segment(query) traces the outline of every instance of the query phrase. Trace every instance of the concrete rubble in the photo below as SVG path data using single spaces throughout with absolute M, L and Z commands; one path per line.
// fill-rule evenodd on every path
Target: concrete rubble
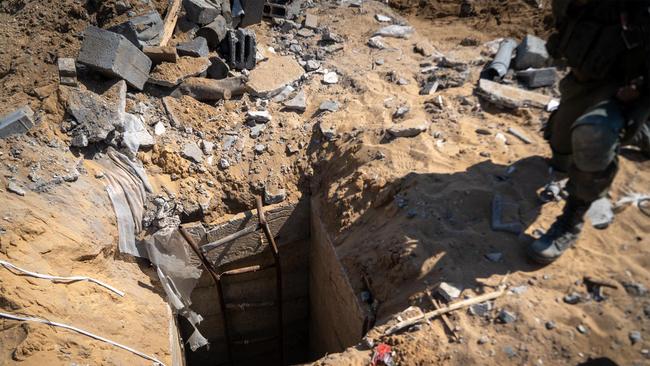
M 209 53 L 208 43 L 206 39 L 202 37 L 196 37 L 190 41 L 184 42 L 177 45 L 176 48 L 178 55 L 182 56 L 201 57 L 207 57 Z
M 516 70 L 523 70 L 529 68 L 540 68 L 544 67 L 549 56 L 546 47 L 546 42 L 540 38 L 529 34 L 523 40 L 517 48 L 517 55 L 514 61 L 514 66 Z
M 12 135 L 19 134 L 23 134 L 30 130 L 35 124 L 33 110 L 27 105 L 19 108 L 12 112 L 0 117 L 0 138 L 5 138 Z

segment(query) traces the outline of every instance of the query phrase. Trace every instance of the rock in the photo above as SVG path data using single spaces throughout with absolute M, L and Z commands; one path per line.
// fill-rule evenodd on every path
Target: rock
M 556 82 L 557 74 L 556 70 L 553 66 L 548 68 L 534 69 L 529 69 L 517 72 L 516 77 L 521 80 L 525 83 L 527 87 L 531 88 L 535 88 L 549 86 L 553 85 Z
M 222 59 L 218 56 L 213 56 L 209 58 L 211 64 L 207 70 L 207 74 L 210 78 L 215 79 L 223 79 L 227 77 L 229 73 L 230 69 L 227 63 Z
M 326 29 L 323 30 L 321 38 L 321 42 L 328 43 L 341 43 L 344 41 L 342 37 L 326 28 Z
M 89 143 L 88 138 L 85 134 L 81 133 L 76 135 L 72 138 L 70 142 L 71 146 L 76 147 L 87 147 Z
M 395 137 L 414 137 L 425 131 L 429 128 L 429 123 L 425 121 L 413 120 L 409 120 L 393 126 L 387 129 L 387 132 L 391 135 Z
M 291 44 L 289 47 L 289 51 L 295 54 L 301 54 L 303 51 L 302 47 L 298 44 Z
M 530 107 L 545 108 L 553 98 L 549 96 L 525 90 L 510 86 L 500 84 L 486 79 L 480 79 L 477 91 L 478 94 L 489 101 L 489 102 L 504 108 L 513 109 L 524 107 Z
M 646 317 L 650 317 L 650 305 L 646 305 L 644 308 L 644 314 Z
M 614 214 L 612 205 L 610 201 L 607 197 L 603 197 L 593 202 L 587 211 L 585 215 L 591 222 L 592 226 L 598 229 L 605 229 L 613 222 L 614 218 Z
M 162 63 L 154 67 L 149 76 L 148 83 L 170 88 L 178 85 L 187 79 L 205 73 L 210 65 L 209 59 L 205 57 L 199 57 L 201 58 L 184 56 L 185 57 L 180 57 L 176 63 Z
M 270 122 L 272 118 L 269 112 L 265 110 L 263 111 L 252 111 L 248 110 L 246 114 L 246 122 L 265 123 Z
M 641 333 L 638 331 L 631 331 L 628 336 L 632 344 L 633 345 L 641 341 L 642 339 Z
M 157 122 L 154 127 L 154 135 L 158 136 L 163 135 L 166 131 L 166 129 L 163 123 L 161 122 Z
M 331 112 L 335 112 L 339 110 L 339 105 L 337 101 L 332 101 L 328 100 L 321 103 L 318 110 L 319 112 L 326 111 Z
M 313 14 L 307 13 L 305 16 L 304 26 L 307 28 L 314 30 L 318 29 L 318 16 Z
M 648 292 L 646 287 L 643 284 L 639 283 L 623 283 L 623 286 L 628 294 L 634 296 L 640 297 L 641 296 L 645 296 Z
M 75 59 L 71 58 L 58 58 L 57 62 L 59 74 L 60 82 L 61 84 L 71 86 L 77 86 L 77 75 L 76 70 Z
M 461 295 L 463 289 L 462 286 L 448 283 L 446 282 L 441 282 L 437 289 L 437 293 L 441 295 L 447 302 L 449 302 L 457 298 Z
M 576 328 L 581 334 L 585 334 L 589 331 L 588 330 L 584 325 L 581 324 L 576 327 Z
M 483 335 L 477 341 L 478 344 L 481 345 L 485 344 L 489 342 L 489 338 L 487 336 Z
M 488 301 L 489 302 L 485 302 L 477 304 L 471 305 L 468 310 L 471 315 L 477 316 L 484 317 L 488 316 L 492 309 L 492 303 Z
M 334 127 L 335 126 L 328 125 L 330 126 L 323 124 L 322 121 L 319 125 L 319 128 L 324 138 L 328 141 L 334 141 L 337 137 L 337 132 Z
M 25 133 L 35 125 L 34 118 L 34 111 L 27 105 L 25 105 L 11 112 L 0 117 L 0 138 L 4 138 L 16 134 L 21 134 Z
M 410 110 L 410 109 L 408 106 L 404 105 L 399 107 L 398 108 L 393 114 L 393 118 L 395 119 L 399 119 L 404 117 Z
M 377 59 L 373 62 L 377 65 L 379 65 L 379 66 L 384 64 L 385 62 L 383 58 L 379 58 Z
M 286 193 L 285 189 L 276 189 L 274 190 L 267 187 L 265 187 L 264 194 L 264 202 L 268 205 L 280 203 L 286 199 Z
M 375 14 L 375 19 L 379 22 L 391 22 L 394 20 L 390 17 L 385 15 L 379 14 Z
M 121 108 L 113 103 L 109 103 L 106 99 L 90 91 L 75 89 L 70 89 L 66 102 L 67 111 L 74 117 L 78 124 L 73 131 L 73 135 L 78 135 L 83 134 L 88 142 L 94 143 L 106 139 L 111 132 L 118 126 L 123 125 L 124 117 L 120 111 Z M 125 101 L 118 101 L 117 105 L 125 103 Z
M 305 64 L 304 68 L 305 68 L 306 71 L 314 71 L 319 69 L 321 65 L 320 62 L 319 62 L 315 60 L 308 60 Z
M 212 155 L 214 150 L 214 143 L 206 140 L 201 140 L 201 147 L 205 155 Z
M 124 37 L 118 34 L 92 26 L 89 26 L 84 33 L 84 38 L 78 58 L 79 62 L 110 77 L 116 77 L 124 79 L 130 85 L 141 91 L 146 82 L 151 68 L 151 60 L 135 46 Z
M 506 324 L 512 323 L 516 321 L 517 320 L 517 316 L 515 314 L 508 311 L 504 309 L 502 309 L 499 313 L 497 317 L 500 322 Z
M 582 297 L 579 293 L 575 292 L 573 292 L 564 296 L 563 301 L 568 304 L 574 305 L 577 304 L 582 301 Z
M 197 37 L 192 40 L 187 42 L 184 42 L 176 46 L 176 50 L 180 56 L 203 57 L 208 57 L 209 51 L 207 40 L 203 37 Z
M 369 47 L 377 49 L 386 49 L 387 47 L 383 41 L 383 38 L 380 36 L 374 36 L 369 39 L 368 44 Z
M 263 124 L 253 124 L 252 126 L 248 126 L 250 127 L 250 137 L 256 139 L 254 138 L 258 138 L 262 132 L 266 129 L 266 125 L 262 123 Z
M 213 3 L 206 0 L 183 0 L 183 7 L 185 8 L 186 14 L 187 19 L 192 22 L 200 25 L 204 25 L 212 22 L 215 18 L 221 14 L 221 9 L 216 7 Z
M 276 95 L 282 91 L 286 85 L 292 84 L 303 76 L 305 72 L 303 68 L 295 60 L 292 56 L 271 56 L 269 60 L 260 64 L 254 69 L 250 73 L 249 79 L 246 85 L 253 95 L 262 98 L 270 98 Z
M 156 10 L 152 10 L 142 15 L 134 17 L 132 17 L 126 22 L 110 28 L 109 31 L 123 35 L 137 47 L 146 46 L 154 46 L 159 45 L 162 37 L 163 27 L 163 21 L 159 14 Z
M 7 185 L 7 191 L 16 194 L 20 196 L 25 196 L 26 192 L 25 190 L 21 188 L 18 184 L 12 181 L 9 181 Z
M 547 321 L 545 324 L 546 329 L 551 330 L 556 328 L 556 323 L 553 321 Z
M 297 35 L 304 38 L 308 38 L 314 36 L 314 31 L 308 28 L 303 28 L 296 32 L 296 36 Z
M 514 294 L 520 295 L 524 293 L 528 290 L 528 286 L 522 285 L 521 286 L 511 287 L 509 291 Z
M 338 75 L 337 73 L 332 71 L 327 73 L 323 76 L 323 83 L 328 84 L 334 84 L 338 83 L 339 79 Z
M 423 56 L 427 57 L 431 56 L 436 53 L 435 49 L 429 42 L 425 41 L 421 41 L 415 44 L 414 45 L 414 51 L 419 54 Z
M 514 61 L 514 68 L 517 70 L 521 70 L 529 68 L 540 68 L 544 66 L 549 56 L 546 49 L 546 45 L 545 41 L 538 37 L 528 34 L 517 48 L 517 55 Z
M 267 146 L 263 144 L 257 144 L 254 146 L 254 150 L 256 154 L 262 154 L 265 150 L 266 152 Z
M 426 82 L 422 88 L 420 90 L 419 94 L 422 95 L 430 95 L 434 94 L 437 90 L 439 86 L 439 85 L 438 81 L 434 81 L 430 82 Z
M 285 109 L 293 111 L 303 112 L 305 111 L 307 106 L 306 101 L 306 97 L 305 92 L 301 90 L 297 93 L 295 97 L 288 101 L 284 102 L 284 105 Z
M 176 48 L 169 46 L 164 47 L 156 46 L 144 46 L 142 50 L 151 60 L 155 64 L 163 62 L 169 62 L 173 63 L 177 62 L 178 56 Z
M 379 29 L 379 30 L 374 33 L 375 36 L 380 36 L 398 38 L 404 38 L 404 39 L 408 38 L 413 34 L 414 30 L 411 26 L 395 25 L 390 25 Z
M 485 255 L 485 256 L 489 261 L 494 262 L 496 263 L 501 261 L 503 257 L 503 254 L 500 252 L 493 252 Z
M 182 149 L 181 154 L 186 159 L 196 163 L 203 163 L 203 152 L 195 142 L 191 142 L 185 144 Z
M 272 98 L 272 101 L 278 103 L 285 101 L 289 96 L 295 90 L 292 86 L 288 85 L 287 85 L 281 92 Z
M 481 135 L 491 135 L 492 133 L 489 129 L 483 128 L 478 128 L 474 131 L 478 134 Z
M 219 166 L 223 169 L 226 169 L 230 167 L 230 165 L 229 161 L 225 158 L 221 158 L 219 162 Z

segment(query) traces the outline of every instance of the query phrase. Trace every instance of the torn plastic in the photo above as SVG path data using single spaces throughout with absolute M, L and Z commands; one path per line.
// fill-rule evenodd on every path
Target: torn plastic
M 153 137 L 147 130 L 144 123 L 140 117 L 132 114 L 126 113 L 124 116 L 124 124 L 123 143 L 134 155 L 138 152 L 140 146 L 149 146 L 153 145 L 154 141 Z

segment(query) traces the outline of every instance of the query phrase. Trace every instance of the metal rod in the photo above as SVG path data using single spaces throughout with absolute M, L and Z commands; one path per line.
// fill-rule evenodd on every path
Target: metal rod
M 285 365 L 283 336 L 284 332 L 283 314 L 282 287 L 281 265 L 279 251 L 265 217 L 263 207 L 262 198 L 258 196 L 256 199 L 256 203 L 260 226 L 261 226 L 268 241 L 272 249 L 275 262 L 276 272 L 278 315 L 278 337 L 279 341 L 280 363 L 281 365 Z
M 211 242 L 200 247 L 201 251 L 205 254 L 221 246 L 238 239 L 246 235 L 254 232 L 259 229 L 259 225 L 252 225 L 254 226 L 249 226 L 241 230 L 220 239 L 213 242 Z
M 226 312 L 226 308 L 220 278 L 210 263 L 201 251 L 196 243 L 188 232 L 183 227 L 179 227 L 179 231 L 193 250 L 201 262 L 212 278 L 217 288 L 219 303 L 221 311 L 222 321 L 224 325 L 224 335 L 226 339 L 226 346 L 227 356 L 229 364 L 233 364 L 233 360 L 230 345 L 230 333 L 227 325 Z
M 225 276 L 236 275 L 255 272 L 266 269 L 272 267 L 272 266 L 253 265 L 253 266 L 238 268 L 222 272 L 219 276 Z

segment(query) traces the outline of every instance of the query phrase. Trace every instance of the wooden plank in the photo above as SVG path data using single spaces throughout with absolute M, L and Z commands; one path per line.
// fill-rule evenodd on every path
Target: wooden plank
M 174 0 L 169 7 L 166 15 L 164 20 L 163 31 L 163 35 L 161 39 L 160 46 L 166 46 L 172 37 L 177 21 L 181 6 L 181 0 Z
M 304 199 L 297 203 L 289 204 L 279 204 L 265 207 L 265 213 L 272 233 L 281 251 L 284 245 L 309 238 L 309 199 Z M 261 230 L 252 231 L 239 238 L 210 251 L 207 256 L 217 269 L 229 263 L 264 252 L 268 244 Z M 208 230 L 203 244 L 211 243 L 241 230 L 258 225 L 257 210 L 251 210 L 236 215 L 224 222 L 214 225 L 212 229 Z M 194 260 L 199 258 L 191 258 Z

